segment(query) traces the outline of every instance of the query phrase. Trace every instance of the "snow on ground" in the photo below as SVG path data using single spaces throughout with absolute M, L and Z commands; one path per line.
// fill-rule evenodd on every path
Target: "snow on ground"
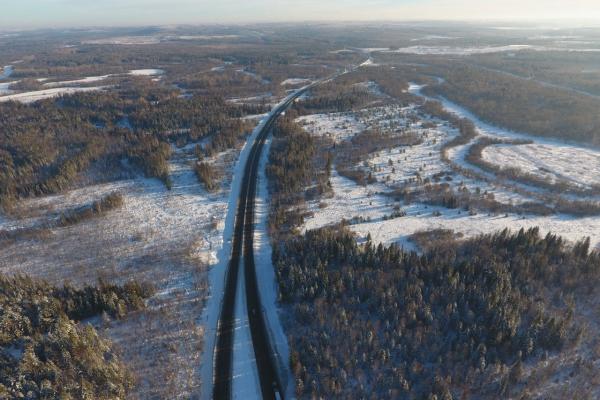
M 291 85 L 289 86 L 305 85 L 311 83 L 311 79 L 299 78 L 289 78 L 280 83 L 283 86 Z
M 0 96 L 0 102 L 13 101 L 17 101 L 23 103 L 30 103 L 45 99 L 81 92 L 97 91 L 107 88 L 106 86 L 97 86 L 93 87 L 66 87 L 49 89 L 11 94 L 3 96 Z
M 162 75 L 166 72 L 165 71 L 161 69 L 138 69 L 134 70 L 132 70 L 128 73 L 131 75 L 138 76 L 151 76 Z
M 24 239 L 2 244 L 3 249 L 0 253 L 0 270 L 4 273 L 26 273 L 59 284 L 68 281 L 93 284 L 100 277 L 123 282 L 133 278 L 154 283 L 159 291 L 150 301 L 148 310 L 128 317 L 125 321 L 111 323 L 106 332 L 123 350 L 125 359 L 140 377 L 139 385 L 134 388 L 139 398 L 175 398 L 174 393 L 181 394 L 180 398 L 198 398 L 201 379 L 199 369 L 204 331 L 201 316 L 208 290 L 207 269 L 216 263 L 219 249 L 223 247 L 224 220 L 227 212 L 230 177 L 235 158 L 235 151 L 221 153 L 214 158 L 215 165 L 224 171 L 222 190 L 216 193 L 207 193 L 199 183 L 193 170 L 195 159 L 193 145 L 175 150 L 169 166 L 173 185 L 172 190 L 167 190 L 162 182 L 154 179 L 138 178 L 85 187 L 58 195 L 26 200 L 19 213 L 42 222 L 45 215 L 86 204 L 114 191 L 123 194 L 123 207 L 75 225 L 43 231 L 43 239 Z M 16 217 L 5 216 L 0 221 L 0 229 L 14 229 L 17 225 Z
M 380 64 L 376 64 L 370 57 L 369 59 L 360 64 L 360 67 L 372 67 L 377 66 Z
M 142 45 L 157 44 L 161 42 L 161 36 L 122 36 L 120 37 L 116 37 L 101 39 L 88 40 L 81 42 L 84 44 L 101 44 L 124 45 Z
M 543 46 L 524 44 L 515 44 L 499 46 L 483 46 L 475 47 L 453 46 L 418 45 L 392 49 L 378 50 L 386 53 L 426 55 L 470 55 L 521 51 L 525 50 L 542 52 L 551 51 L 582 52 L 600 52 L 600 48 L 583 48 L 567 46 L 576 43 L 570 42 L 562 46 Z
M 246 75 L 260 82 L 265 85 L 271 83 L 267 80 L 262 78 L 262 77 L 255 73 L 247 70 L 245 69 L 239 69 L 235 71 L 237 72 Z
M 328 205 L 323 208 L 317 204 L 309 204 L 309 210 L 314 214 L 306 219 L 303 229 L 308 230 L 338 223 L 343 219 L 349 220 L 355 217 L 371 218 L 368 222 L 353 224 L 348 227 L 363 239 L 370 233 L 374 242 L 387 244 L 396 243 L 412 250 L 415 246 L 409 242 L 409 236 L 414 233 L 436 229 L 449 229 L 462 233 L 467 237 L 472 237 L 480 234 L 491 233 L 507 228 L 514 230 L 522 228 L 539 227 L 542 233 L 553 232 L 575 242 L 585 236 L 591 236 L 592 247 L 600 245 L 600 218 L 595 217 L 583 218 L 575 218 L 563 215 L 547 217 L 508 215 L 489 216 L 486 212 L 473 215 L 461 210 L 454 210 L 415 203 L 407 205 L 394 202 L 390 197 L 374 192 L 372 188 L 360 186 L 348 179 L 340 176 L 334 172 L 331 179 L 334 194 L 333 198 L 323 200 Z M 408 215 L 399 218 L 383 220 L 383 215 L 390 215 L 398 204 Z M 436 211 L 442 215 L 435 216 Z
M 279 370 L 282 375 L 282 384 L 287 393 L 284 397 L 290 399 L 294 399 L 294 380 L 289 365 L 290 352 L 286 334 L 281 323 L 280 312 L 278 305 L 278 286 L 272 261 L 272 249 L 268 232 L 269 198 L 266 173 L 266 167 L 272 139 L 268 138 L 264 146 L 259 166 L 255 219 L 254 247 L 257 277 L 264 314 L 269 330 L 270 338 L 277 356 Z
M 95 76 L 87 77 L 80 79 L 65 81 L 53 82 L 49 82 L 44 84 L 45 87 L 57 87 L 74 85 L 83 84 L 93 83 L 101 81 L 113 76 L 109 74 L 110 75 Z
M 246 292 L 244 283 L 245 279 L 245 268 L 242 260 L 237 285 L 237 289 L 235 307 L 235 319 L 233 349 L 232 386 L 232 398 L 240 400 L 258 400 L 262 398 L 258 372 L 247 312 Z
M 489 124 L 483 121 L 467 109 L 442 97 L 435 99 L 441 102 L 445 110 L 454 114 L 459 117 L 472 120 L 481 136 L 497 139 L 526 140 L 534 142 L 532 145 L 520 146 L 504 145 L 500 146 L 512 150 L 503 150 L 504 157 L 498 156 L 495 161 L 504 166 L 518 167 L 528 173 L 540 173 L 539 167 L 547 168 L 549 172 L 557 178 L 587 185 L 598 181 L 597 174 L 600 163 L 600 150 L 558 139 L 542 137 L 514 131 Z M 449 155 L 452 159 L 463 167 L 476 171 L 478 174 L 492 176 L 465 161 L 465 156 L 469 148 L 474 142 L 450 150 Z M 423 97 L 427 97 L 421 93 L 423 86 L 411 84 L 408 92 Z M 533 194 L 540 191 L 529 185 L 516 185 Z M 568 160 L 581 159 L 591 163 L 581 162 L 573 163 Z M 497 145 L 492 149 L 498 149 Z M 490 149 L 487 153 L 489 158 Z M 505 165 L 504 162 L 511 162 Z
M 593 184 L 600 185 L 600 152 L 589 149 L 567 145 L 530 144 L 526 145 L 501 145 L 488 146 L 483 152 L 483 159 L 501 167 L 514 167 L 546 179 L 552 182 L 561 181 L 569 181 L 581 186 L 589 186 Z
M 331 180 L 334 193 L 332 198 L 309 203 L 307 208 L 313 215 L 306 219 L 303 229 L 312 229 L 359 217 L 358 223 L 351 223 L 350 228 L 364 238 L 370 233 L 375 242 L 398 243 L 408 248 L 414 247 L 408 240 L 410 235 L 423 230 L 450 229 L 469 237 L 484 233 L 490 233 L 506 228 L 514 229 L 539 227 L 543 233 L 552 232 L 574 241 L 590 235 L 594 247 L 600 245 L 600 217 L 577 218 L 566 215 L 541 216 L 508 214 L 499 216 L 482 212 L 472 215 L 464 210 L 430 206 L 419 203 L 396 203 L 393 198 L 384 194 L 398 185 L 418 175 L 423 179 L 445 171 L 453 178 L 446 183 L 458 190 L 465 187 L 471 192 L 492 193 L 497 201 L 507 204 L 516 204 L 536 200 L 535 188 L 529 188 L 534 193 L 515 189 L 493 182 L 493 175 L 485 173 L 464 160 L 466 152 L 473 143 L 449 149 L 448 154 L 451 161 L 477 172 L 485 179 L 469 178 L 451 170 L 449 165 L 442 161 L 440 154 L 442 145 L 457 135 L 457 131 L 446 123 L 420 114 L 415 107 L 386 106 L 368 109 L 353 113 L 308 115 L 298 119 L 307 132 L 317 135 L 329 134 L 337 140 L 347 140 L 362 130 L 376 125 L 384 129 L 388 127 L 401 127 L 419 135 L 423 140 L 421 144 L 384 150 L 370 155 L 360 167 L 367 168 L 377 179 L 377 183 L 363 187 L 333 172 Z M 536 145 L 518 146 L 497 146 L 489 151 L 497 162 L 512 166 L 519 165 L 526 171 L 545 165 L 562 177 L 566 176 L 585 184 L 597 182 L 600 169 L 600 154 L 592 149 L 555 140 L 520 134 L 485 124 L 467 111 L 442 98 L 446 110 L 472 120 L 482 135 L 496 138 L 536 140 Z M 408 215 L 395 219 L 383 218 L 390 216 L 399 207 Z M 410 91 L 414 94 L 421 95 L 419 86 L 412 85 Z M 569 161 L 580 157 L 585 161 L 574 165 Z M 515 148 L 522 159 L 514 159 Z
M 366 129 L 365 125 L 358 121 L 354 113 L 332 113 L 330 114 L 314 114 L 300 117 L 296 121 L 302 125 L 306 131 L 314 135 L 321 136 L 327 136 L 338 142 L 349 138 Z
M 438 35 L 425 35 L 425 36 L 418 38 L 414 38 L 410 40 L 413 41 L 422 41 L 441 40 L 445 40 L 460 39 L 457 37 L 453 37 Z
M 13 71 L 13 66 L 11 65 L 6 65 L 8 66 L 4 66 L 1 73 L 0 74 L 0 80 L 3 80 L 8 78 L 12 75 Z
M 410 54 L 427 55 L 464 55 L 481 54 L 514 51 L 532 49 L 531 45 L 522 44 L 524 45 L 491 46 L 476 47 L 444 46 L 429 46 L 421 45 L 407 47 L 386 51 L 390 53 Z
M 221 214 L 225 217 L 222 244 L 217 254 L 218 261 L 209 272 L 209 283 L 211 290 L 211 294 L 208 298 L 203 314 L 203 326 L 208 333 L 205 337 L 205 343 L 203 348 L 200 372 L 203 384 L 201 399 L 211 400 L 212 392 L 212 384 L 207 384 L 213 380 L 213 360 L 217 327 L 225 281 L 225 274 L 232 249 L 232 238 L 236 213 L 245 167 L 253 144 L 267 120 L 265 116 L 254 130 L 241 151 L 235 164 L 226 210 Z M 282 104 L 290 97 L 288 96 L 278 104 Z M 275 106 L 268 115 L 272 115 L 275 110 Z
M 390 98 L 387 94 L 383 93 L 383 92 L 380 87 L 376 82 L 372 81 L 368 81 L 364 82 L 360 82 L 355 84 L 355 86 L 360 87 L 366 89 L 372 94 L 378 97 L 383 98 Z
M 0 83 L 0 96 L 2 95 L 6 95 L 14 93 L 14 91 L 9 89 L 10 86 L 14 84 L 20 82 L 18 81 L 12 81 L 10 82 Z
M 392 189 L 394 185 L 403 184 L 408 180 L 419 177 L 424 180 L 444 171 L 451 172 L 449 166 L 441 160 L 440 153 L 442 145 L 458 135 L 456 130 L 439 121 L 433 121 L 421 114 L 413 107 L 385 106 L 360 110 L 356 112 L 306 115 L 297 119 L 307 132 L 320 136 L 325 135 L 338 142 L 349 139 L 369 127 L 378 127 L 384 130 L 389 129 L 393 130 L 406 129 L 422 138 L 424 143 L 411 146 L 405 146 L 381 151 L 370 156 L 366 161 L 369 170 L 377 179 L 376 190 L 386 191 Z M 473 193 L 477 192 L 493 194 L 496 200 L 505 203 L 519 204 L 533 199 L 484 181 L 471 178 L 452 172 L 453 180 L 448 183 L 457 190 L 466 188 Z M 423 128 L 423 122 L 435 123 L 435 128 Z M 452 159 L 460 159 L 454 153 L 454 148 L 450 152 Z

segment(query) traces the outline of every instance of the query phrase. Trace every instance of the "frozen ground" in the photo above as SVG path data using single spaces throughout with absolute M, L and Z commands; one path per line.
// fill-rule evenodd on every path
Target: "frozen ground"
M 161 69 L 138 69 L 134 70 L 132 70 L 128 73 L 131 75 L 140 76 L 151 76 L 162 75 L 166 72 L 165 71 Z
M 0 97 L 0 102 L 13 101 L 17 101 L 23 103 L 30 103 L 45 99 L 57 97 L 63 95 L 71 94 L 81 92 L 97 91 L 107 88 L 104 86 L 97 86 L 93 87 L 69 87 L 46 89 L 42 90 L 18 93 L 6 95 Z
M 11 65 L 6 65 L 8 66 L 4 66 L 1 73 L 0 74 L 0 80 L 3 80 L 9 78 L 12 74 L 13 70 L 13 66 Z
M 50 87 L 48 88 L 74 85 L 94 83 L 107 79 L 113 75 L 107 75 L 87 77 L 80 79 L 66 81 L 52 82 L 44 83 L 44 87 Z
M 304 129 L 311 134 L 319 136 L 325 136 L 337 141 L 348 139 L 365 129 L 365 125 L 360 122 L 354 113 L 333 113 L 329 114 L 316 114 L 304 116 L 297 119 L 297 122 L 304 126 Z
M 213 374 L 213 360 L 217 327 L 220 312 L 225 280 L 225 273 L 231 253 L 232 239 L 235 218 L 245 167 L 252 145 L 266 122 L 268 116 L 272 115 L 274 109 L 262 119 L 246 142 L 238 157 L 233 170 L 233 176 L 226 210 L 221 214 L 224 218 L 223 243 L 217 254 L 218 261 L 210 271 L 209 276 L 209 283 L 211 290 L 211 294 L 208 298 L 203 314 L 203 325 L 208 332 L 202 354 L 200 375 L 203 382 L 212 382 Z M 212 385 L 204 384 L 201 399 L 209 400 L 212 395 Z M 251 343 L 241 340 L 245 345 L 246 354 L 251 354 L 247 347 Z M 243 393 L 248 393 L 244 385 L 242 385 Z M 287 97 L 278 104 L 282 104 L 289 98 Z M 252 385 L 250 379 L 245 385 Z M 238 280 L 243 278 L 241 273 Z
M 222 190 L 214 194 L 207 193 L 198 182 L 192 169 L 195 158 L 192 145 L 176 150 L 170 165 L 173 187 L 170 192 L 157 180 L 141 178 L 88 187 L 58 195 L 26 201 L 19 214 L 41 222 L 47 214 L 90 202 L 116 190 L 123 194 L 124 206 L 107 214 L 72 226 L 40 232 L 42 236 L 2 244 L 3 250 L 0 254 L 0 271 L 7 273 L 26 273 L 59 284 L 69 280 L 76 284 L 93 283 L 100 277 L 111 281 L 124 282 L 130 279 L 153 282 L 158 292 L 149 302 L 150 308 L 125 319 L 100 326 L 121 347 L 125 359 L 140 378 L 133 398 L 199 398 L 201 378 L 198 369 L 204 336 L 204 328 L 201 317 L 208 290 L 207 269 L 217 262 L 217 252 L 223 245 L 224 220 L 227 212 L 231 171 L 235 160 L 235 152 L 220 153 L 213 162 L 225 172 Z M 5 215 L 0 221 L 0 229 L 15 229 L 19 222 Z
M 10 86 L 20 81 L 10 81 L 12 82 L 8 82 L 0 83 L 0 96 L 14 93 L 14 91 L 9 89 Z
M 542 175 L 543 172 L 552 180 L 560 180 L 588 186 L 598 181 L 597 169 L 600 164 L 600 150 L 557 139 L 541 137 L 514 131 L 492 125 L 483 121 L 465 108 L 444 98 L 438 98 L 445 110 L 454 114 L 459 117 L 468 119 L 474 123 L 480 136 L 496 139 L 522 140 L 533 141 L 532 145 L 503 145 L 493 147 L 487 151 L 487 157 L 491 157 L 491 149 L 503 148 L 502 154 L 494 157 L 499 166 L 508 166 L 519 169 L 527 173 Z M 488 175 L 476 167 L 466 162 L 464 158 L 474 141 L 450 150 L 449 154 L 453 161 L 465 168 L 475 171 L 479 174 Z M 539 193 L 538 189 L 529 185 L 516 184 L 514 185 L 534 196 Z M 411 84 L 409 90 L 413 94 L 424 97 L 421 91 L 423 86 Z M 588 162 L 569 163 L 569 159 L 580 159 Z
M 311 80 L 310 79 L 300 78 L 289 78 L 280 83 L 282 86 L 291 85 L 289 86 L 305 85 L 311 82 Z
M 471 215 L 463 210 L 452 210 L 442 207 L 436 207 L 415 203 L 408 204 L 396 203 L 388 196 L 380 194 L 369 187 L 363 187 L 346 178 L 334 173 L 331 179 L 334 194 L 334 198 L 323 200 L 327 207 L 323 208 L 317 204 L 308 205 L 313 215 L 307 218 L 304 226 L 307 230 L 338 223 L 343 219 L 349 220 L 357 216 L 371 220 L 366 222 L 351 225 L 350 229 L 357 233 L 363 239 L 370 233 L 374 242 L 388 244 L 397 243 L 409 249 L 413 249 L 413 244 L 408 241 L 410 235 L 417 232 L 438 229 L 449 229 L 462 233 L 468 238 L 484 233 L 490 233 L 507 228 L 515 230 L 522 228 L 539 227 L 543 233 L 551 232 L 559 234 L 572 241 L 576 241 L 585 236 L 591 236 L 592 247 L 600 245 L 600 218 L 575 218 L 563 215 L 547 217 L 508 215 L 499 215 L 493 216 L 486 213 Z M 393 219 L 383 220 L 383 217 L 391 215 L 395 206 L 400 206 L 408 215 Z M 440 216 L 434 215 L 438 211 Z
M 70 94 L 107 89 L 110 86 L 91 86 L 83 87 L 77 86 L 100 82 L 109 78 L 120 76 L 113 74 L 106 75 L 86 77 L 79 79 L 55 82 L 48 82 L 49 78 L 39 78 L 38 82 L 45 82 L 43 86 L 48 89 L 16 93 L 8 88 L 10 85 L 17 82 L 9 82 L 0 84 L 0 102 L 12 101 L 16 101 L 27 104 L 41 100 Z M 138 76 L 159 77 L 163 75 L 165 71 L 161 69 L 137 69 L 129 71 L 128 75 Z M 155 77 L 153 80 L 159 79 Z
M 286 335 L 281 324 L 280 311 L 278 307 L 278 286 L 272 261 L 272 249 L 268 231 L 268 218 L 269 208 L 266 169 L 271 143 L 270 137 L 265 144 L 261 157 L 259 167 L 255 219 L 254 249 L 255 253 L 257 280 L 260 286 L 260 295 L 266 321 L 268 325 L 271 342 L 277 355 L 278 367 L 282 374 L 282 383 L 287 394 L 285 398 L 293 400 L 295 384 L 289 365 L 290 350 Z
M 532 145 L 494 145 L 487 148 L 483 151 L 483 159 L 501 167 L 515 167 L 551 181 L 567 181 L 581 186 L 588 187 L 593 184 L 600 185 L 600 152 L 589 149 L 568 145 L 530 144 Z
M 116 37 L 83 41 L 82 44 L 97 44 L 102 45 L 106 44 L 119 45 L 144 45 L 157 44 L 161 42 L 161 36 L 123 36 L 119 37 Z
M 505 228 L 516 229 L 538 226 L 544 232 L 553 232 L 573 241 L 589 235 L 594 246 L 600 245 L 600 217 L 577 218 L 566 215 L 541 216 L 509 214 L 493 215 L 483 211 L 477 213 L 424 205 L 417 200 L 396 203 L 392 197 L 384 194 L 403 184 L 417 187 L 434 175 L 451 176 L 451 180 L 441 179 L 457 192 L 467 189 L 471 193 L 490 195 L 501 203 L 514 205 L 526 202 L 539 201 L 536 187 L 514 187 L 495 182 L 493 175 L 484 173 L 464 160 L 466 152 L 472 143 L 450 149 L 447 154 L 452 162 L 482 174 L 465 176 L 451 168 L 440 156 L 442 145 L 456 136 L 457 131 L 444 122 L 426 117 L 413 107 L 385 106 L 352 113 L 307 115 L 298 119 L 307 132 L 317 135 L 327 135 L 338 141 L 347 140 L 366 128 L 376 126 L 382 129 L 405 129 L 422 138 L 422 143 L 416 145 L 387 149 L 369 155 L 359 167 L 367 170 L 377 179 L 377 183 L 362 187 L 334 172 L 331 181 L 334 193 L 333 198 L 307 204 L 312 215 L 306 219 L 303 229 L 312 229 L 357 217 L 350 227 L 363 238 L 370 233 L 375 242 L 399 243 L 408 248 L 413 246 L 407 239 L 416 232 L 441 228 L 463 233 L 467 237 L 494 232 Z M 597 182 L 600 163 L 599 153 L 594 150 L 554 140 L 538 138 L 501 129 L 484 123 L 456 105 L 443 99 L 444 107 L 457 115 L 473 120 L 482 136 L 506 139 L 524 139 L 535 140 L 537 144 L 524 146 L 499 146 L 489 149 L 492 161 L 518 167 L 529 172 L 534 168 L 546 168 L 562 179 L 568 178 L 575 182 L 588 185 Z M 397 209 L 405 210 L 406 216 L 393 219 L 388 218 Z M 411 93 L 421 95 L 419 87 L 411 86 Z M 582 156 L 584 161 L 575 165 L 571 160 Z

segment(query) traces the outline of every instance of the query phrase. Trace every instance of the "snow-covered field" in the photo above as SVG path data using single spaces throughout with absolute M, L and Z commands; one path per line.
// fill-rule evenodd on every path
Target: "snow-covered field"
M 308 132 L 314 135 L 328 137 L 337 141 L 345 140 L 353 136 L 359 132 L 365 130 L 365 125 L 360 122 L 354 113 L 333 113 L 329 114 L 314 114 L 301 117 L 297 120 L 304 128 Z
M 0 83 L 0 96 L 3 95 L 7 95 L 13 93 L 14 91 L 9 89 L 10 86 L 18 82 L 19 81 L 14 81 L 10 82 Z
M 600 149 L 587 147 L 579 144 L 556 139 L 536 136 L 495 126 L 483 121 L 467 109 L 442 97 L 438 98 L 445 110 L 459 117 L 468 119 L 474 123 L 480 136 L 494 139 L 509 140 L 522 140 L 534 142 L 529 145 L 500 145 L 491 147 L 484 151 L 484 156 L 500 166 L 508 166 L 519 169 L 524 172 L 547 177 L 552 181 L 559 180 L 582 185 L 588 187 L 598 181 L 597 175 L 600 157 Z M 472 141 L 467 144 L 450 150 L 449 154 L 453 161 L 463 167 L 484 175 L 481 170 L 466 162 L 464 158 L 469 149 L 475 143 Z M 421 91 L 423 86 L 411 84 L 409 90 L 413 94 L 424 97 Z M 526 185 L 517 185 L 534 196 L 538 191 L 536 188 Z M 499 149 L 502 155 L 490 155 Z M 578 163 L 573 163 L 568 160 L 578 159 Z
M 283 86 L 288 86 L 286 85 L 292 86 L 305 85 L 311 82 L 311 80 L 310 79 L 300 78 L 289 78 L 280 83 Z
M 109 78 L 120 76 L 115 74 L 108 74 L 106 75 L 85 77 L 78 79 L 54 82 L 47 82 L 50 78 L 42 78 L 36 79 L 40 82 L 45 82 L 44 85 L 47 89 L 24 92 L 16 92 L 9 89 L 9 86 L 17 82 L 8 82 L 0 84 L 0 102 L 12 101 L 16 101 L 27 104 L 42 100 L 76 93 L 103 90 L 110 86 L 87 86 L 81 87 L 77 85 L 85 85 L 100 82 Z M 163 75 L 165 71 L 161 69 L 136 69 L 129 71 L 128 75 L 136 76 L 159 77 Z M 5 68 L 4 73 L 10 72 L 13 70 Z M 159 79 L 155 77 L 153 80 Z
M 407 47 L 386 51 L 386 52 L 393 53 L 427 55 L 465 55 L 482 54 L 504 52 L 517 51 L 530 49 L 533 47 L 525 44 L 521 45 L 496 46 L 471 47 L 433 46 L 420 45 Z
M 404 184 L 420 186 L 427 179 L 436 175 L 453 178 L 441 180 L 459 193 L 464 191 L 491 196 L 498 202 L 509 205 L 540 201 L 541 195 L 535 187 L 507 185 L 496 181 L 494 175 L 486 173 L 465 161 L 466 152 L 474 142 L 448 150 L 449 161 L 461 167 L 478 173 L 465 176 L 442 160 L 440 154 L 442 145 L 457 135 L 457 131 L 445 122 L 429 118 L 413 107 L 397 108 L 388 105 L 352 113 L 307 115 L 298 119 L 306 131 L 315 135 L 329 135 L 337 141 L 347 140 L 368 127 L 377 126 L 383 129 L 391 126 L 407 129 L 422 138 L 422 144 L 386 149 L 370 155 L 359 167 L 368 170 L 378 181 L 364 188 L 334 172 L 331 179 L 334 196 L 306 205 L 311 214 L 305 221 L 304 229 L 313 229 L 358 217 L 349 227 L 363 238 L 370 234 L 375 242 L 399 243 L 408 248 L 412 248 L 409 238 L 413 233 L 441 228 L 453 230 L 469 237 L 484 233 L 490 233 L 506 228 L 514 229 L 538 227 L 544 232 L 554 232 L 574 242 L 590 235 L 593 246 L 600 246 L 600 217 L 578 218 L 562 214 L 547 216 L 508 213 L 494 214 L 485 211 L 469 212 L 464 210 L 425 205 L 416 200 L 396 202 L 393 197 L 385 194 Z M 443 104 L 447 110 L 473 121 L 481 136 L 505 139 L 522 139 L 535 140 L 534 144 L 521 146 L 501 145 L 488 148 L 484 154 L 486 159 L 500 165 L 516 166 L 527 172 L 551 170 L 559 178 L 585 185 L 599 182 L 600 152 L 572 144 L 513 132 L 485 124 L 467 111 L 443 99 Z M 407 216 L 389 219 L 393 212 L 399 209 L 405 211 Z M 419 86 L 411 86 L 410 92 L 421 95 Z M 583 160 L 575 165 L 572 159 Z
M 166 72 L 165 71 L 161 69 L 138 69 L 134 70 L 132 70 L 128 73 L 131 75 L 140 76 L 153 76 L 162 75 Z
M 307 218 L 303 229 L 313 229 L 337 223 L 343 219 L 350 220 L 354 217 L 362 217 L 371 221 L 350 225 L 350 229 L 356 232 L 362 240 L 370 233 L 374 242 L 388 244 L 397 243 L 408 249 L 414 249 L 414 245 L 409 240 L 409 236 L 417 232 L 439 229 L 448 229 L 464 234 L 466 238 L 485 233 L 491 233 L 507 228 L 515 230 L 522 228 L 539 227 L 542 233 L 554 232 L 572 241 L 580 240 L 585 236 L 590 236 L 593 247 L 600 245 L 600 217 L 576 218 L 564 215 L 545 217 L 527 215 L 523 216 L 512 214 L 492 215 L 485 213 L 471 215 L 463 210 L 452 210 L 442 207 L 437 207 L 414 203 L 409 204 L 395 203 L 391 197 L 375 192 L 372 188 L 359 186 L 354 182 L 335 173 L 330 180 L 335 194 L 333 198 L 324 200 L 327 206 L 323 208 L 317 204 L 310 205 L 309 210 L 314 214 Z M 400 206 L 408 215 L 399 218 L 384 220 L 382 217 L 392 215 L 395 206 Z
M 73 94 L 79 92 L 88 92 L 101 90 L 107 88 L 104 86 L 97 86 L 93 87 L 67 87 L 47 89 L 42 90 L 18 93 L 10 94 L 0 97 L 0 102 L 15 101 L 23 103 L 30 103 L 45 99 L 57 97 L 63 95 Z
M 214 158 L 214 164 L 224 171 L 222 190 L 213 194 L 207 193 L 199 183 L 192 168 L 195 161 L 194 145 L 176 150 L 169 166 L 174 186 L 170 192 L 159 180 L 139 178 L 91 186 L 57 195 L 25 201 L 18 213 L 30 219 L 3 216 L 0 220 L 0 229 L 14 229 L 20 226 L 44 222 L 46 215 L 90 202 L 116 190 L 123 195 L 124 206 L 101 217 L 91 219 L 72 226 L 43 231 L 43 239 L 20 239 L 12 243 L 2 243 L 3 249 L 0 253 L 0 271 L 7 273 L 25 273 L 60 284 L 68 280 L 77 284 L 94 283 L 99 277 L 123 283 L 131 278 L 156 284 L 157 293 L 150 301 L 148 310 L 130 316 L 122 322 L 112 322 L 102 328 L 121 347 L 126 360 L 142 379 L 136 389 L 139 398 L 177 398 L 198 398 L 200 390 L 199 368 L 205 329 L 201 317 L 208 292 L 207 270 L 217 262 L 217 253 L 223 246 L 224 219 L 227 213 L 231 174 L 237 151 L 222 152 Z M 172 376 L 166 382 L 164 376 Z
M 13 66 L 11 65 L 7 65 L 2 68 L 2 72 L 0 74 L 0 80 L 2 80 L 6 79 L 10 77 L 13 71 Z
M 88 40 L 81 42 L 84 44 L 94 44 L 103 45 L 107 44 L 118 45 L 145 45 L 156 44 L 160 43 L 162 39 L 161 36 L 122 36 L 120 37 L 116 37 L 101 39 Z
M 507 145 L 492 145 L 483 151 L 483 159 L 502 167 L 515 167 L 546 179 L 552 182 L 561 181 L 568 181 L 581 186 L 589 186 L 593 184 L 600 185 L 600 152 L 575 146 L 558 144 L 552 145 L 547 144 Z
M 52 82 L 44 83 L 44 87 L 57 87 L 75 85 L 82 84 L 86 84 L 98 82 L 107 79 L 113 75 L 109 75 L 95 76 L 87 77 L 80 79 L 66 81 Z

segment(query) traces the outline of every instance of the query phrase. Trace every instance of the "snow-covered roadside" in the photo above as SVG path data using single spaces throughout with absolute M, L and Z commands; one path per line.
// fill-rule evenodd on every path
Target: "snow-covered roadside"
M 156 295 L 150 299 L 148 309 L 123 321 L 113 322 L 105 333 L 122 347 L 125 359 L 141 379 L 134 389 L 140 398 L 175 398 L 165 393 L 181 393 L 180 398 L 198 398 L 200 390 L 199 367 L 204 332 L 201 317 L 208 288 L 206 280 L 208 267 L 217 261 L 215 251 L 223 246 L 223 221 L 227 206 L 228 181 L 223 184 L 223 191 L 208 194 L 198 181 L 193 168 L 196 157 L 192 145 L 181 148 L 175 148 L 169 164 L 173 187 L 169 192 L 162 182 L 155 179 L 137 178 L 90 186 L 56 195 L 25 200 L 23 214 L 42 220 L 48 214 L 86 204 L 114 191 L 120 192 L 123 197 L 123 206 L 100 217 L 86 220 L 76 225 L 53 229 L 41 240 L 22 239 L 12 243 L 3 242 L 0 254 L 0 271 L 10 274 L 23 273 L 59 284 L 69 280 L 75 284 L 94 283 L 98 277 L 107 277 L 112 281 L 125 282 L 132 278 L 153 283 L 157 289 Z M 217 154 L 213 160 L 229 176 L 235 151 Z M 17 226 L 16 217 L 0 218 L 0 230 Z M 161 381 L 166 375 L 171 377 L 168 382 Z
M 272 138 L 266 140 L 260 160 L 258 176 L 257 197 L 255 205 L 255 222 L 254 245 L 257 279 L 259 285 L 261 301 L 271 340 L 271 344 L 275 346 L 274 351 L 276 352 L 279 370 L 282 374 L 282 384 L 286 392 L 285 399 L 291 399 L 295 398 L 294 382 L 292 373 L 289 367 L 289 344 L 279 316 L 278 297 L 278 288 L 272 258 L 272 248 L 268 232 L 269 201 L 268 184 L 266 173 L 266 167 L 271 146 Z
M 203 318 L 206 334 L 201 363 L 202 399 L 210 400 L 212 396 L 213 368 L 215 343 L 217 328 L 225 282 L 226 271 L 231 253 L 232 247 L 232 239 L 238 202 L 245 168 L 252 146 L 268 119 L 274 114 L 278 107 L 295 95 L 292 93 L 277 104 L 261 121 L 247 140 L 240 153 L 233 172 L 233 178 L 229 195 L 228 208 L 223 235 L 223 245 L 217 255 L 218 262 L 209 272 L 210 293 L 203 314 Z
M 247 311 L 247 307 L 245 281 L 245 269 L 242 259 L 240 267 L 235 306 L 235 320 L 233 350 L 232 385 L 232 398 L 242 400 L 260 400 L 262 397 L 258 372 Z

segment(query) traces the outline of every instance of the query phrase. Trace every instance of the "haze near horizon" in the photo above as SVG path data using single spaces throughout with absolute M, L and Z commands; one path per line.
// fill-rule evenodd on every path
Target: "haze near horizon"
M 600 3 L 593 0 L 575 0 L 567 2 L 563 0 L 507 0 L 490 4 L 475 0 L 384 0 L 348 1 L 336 0 L 326 1 L 304 0 L 258 0 L 250 2 L 238 0 L 215 1 L 211 0 L 174 0 L 169 2 L 156 0 L 103 0 L 99 1 L 47 0 L 25 0 L 5 5 L 0 16 L 0 29 L 97 26 L 118 26 L 156 24 L 232 23 L 263 22 L 334 21 L 354 20 L 359 21 L 386 20 L 390 21 L 431 20 L 489 20 L 531 21 L 535 20 L 578 21 L 589 23 L 600 22 Z

